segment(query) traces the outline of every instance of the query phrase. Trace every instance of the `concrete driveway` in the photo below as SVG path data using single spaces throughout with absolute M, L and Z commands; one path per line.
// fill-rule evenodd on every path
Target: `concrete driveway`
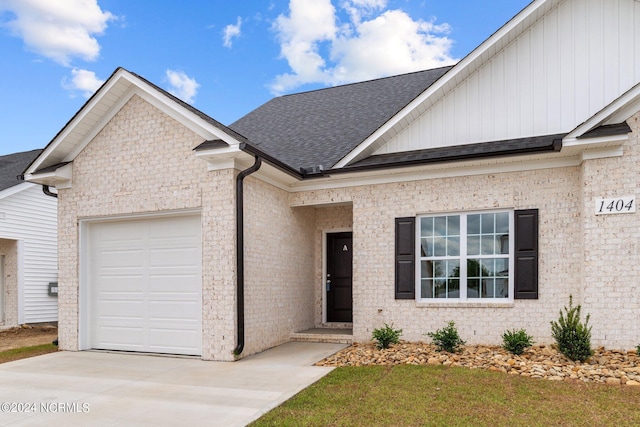
M 0 425 L 23 426 L 61 425 L 68 426 L 176 426 L 193 427 L 202 425 L 213 426 L 244 426 L 278 405 L 330 372 L 332 368 L 311 366 L 316 362 L 347 346 L 340 344 L 291 342 L 236 362 L 209 362 L 196 359 L 102 352 L 60 352 L 0 365 Z

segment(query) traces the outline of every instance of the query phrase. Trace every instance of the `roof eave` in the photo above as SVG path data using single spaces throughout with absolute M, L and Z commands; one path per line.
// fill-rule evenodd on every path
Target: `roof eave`
M 141 77 L 122 68 L 118 68 L 109 78 L 58 133 L 37 158 L 26 168 L 25 175 L 33 175 L 36 171 L 59 163 L 72 161 L 133 95 L 138 95 L 165 113 L 208 140 L 221 139 L 232 145 L 238 145 L 245 141 L 244 137 L 209 117 Z

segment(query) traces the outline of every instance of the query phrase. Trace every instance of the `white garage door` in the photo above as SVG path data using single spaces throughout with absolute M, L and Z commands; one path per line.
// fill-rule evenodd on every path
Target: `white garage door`
M 201 355 L 202 320 L 201 251 L 201 225 L 199 216 L 182 216 L 108 222 L 93 223 L 88 226 L 89 259 L 88 263 L 89 337 L 91 348 L 145 352 L 195 355 Z

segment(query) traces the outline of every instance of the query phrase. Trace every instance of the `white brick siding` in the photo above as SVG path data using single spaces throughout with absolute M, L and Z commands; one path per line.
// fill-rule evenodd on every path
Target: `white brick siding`
M 640 214 L 594 216 L 593 198 L 636 194 L 640 171 L 640 114 L 628 122 L 635 130 L 621 157 L 584 161 L 581 166 L 412 181 L 401 183 L 288 193 L 252 176 L 245 180 L 245 356 L 287 341 L 291 333 L 322 324 L 324 233 L 352 229 L 354 242 L 353 272 L 354 336 L 357 341 L 369 341 L 372 330 L 386 322 L 404 330 L 403 339 L 426 340 L 425 333 L 444 326 L 448 320 L 455 320 L 464 339 L 471 343 L 499 344 L 504 329 L 525 328 L 539 343 L 551 342 L 549 321 L 554 320 L 571 295 L 592 317 L 594 344 L 615 348 L 632 348 L 640 341 L 638 281 L 640 270 Z M 206 163 L 195 157 L 193 150 L 203 139 L 136 96 L 131 99 L 73 162 L 73 187 L 59 192 L 60 309 L 60 345 L 65 350 L 78 350 L 79 223 L 82 219 L 183 210 L 200 210 L 202 219 L 203 299 L 203 359 L 232 360 L 236 340 L 235 283 L 235 170 L 207 171 Z M 539 298 L 500 305 L 436 306 L 394 299 L 394 218 L 428 213 L 539 208 Z

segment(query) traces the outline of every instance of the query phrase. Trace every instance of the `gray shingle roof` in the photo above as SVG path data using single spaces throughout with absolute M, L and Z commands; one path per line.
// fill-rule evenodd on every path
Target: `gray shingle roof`
M 24 170 L 28 167 L 43 150 L 40 149 L 0 156 L 0 191 L 10 188 L 21 183 L 22 181 L 18 179 L 18 176 L 23 174 Z
M 380 168 L 404 166 L 475 159 L 488 157 L 511 156 L 515 155 L 541 153 L 560 150 L 562 146 L 562 139 L 567 134 L 554 134 L 550 135 L 461 145 L 449 147 L 443 147 L 402 152 L 371 156 L 344 168 L 335 170 L 329 173 L 344 172 Z
M 244 136 L 252 145 L 296 170 L 323 165 L 326 170 L 333 166 L 448 71 L 451 67 L 435 69 L 295 94 L 274 98 L 233 123 L 229 127 Z

